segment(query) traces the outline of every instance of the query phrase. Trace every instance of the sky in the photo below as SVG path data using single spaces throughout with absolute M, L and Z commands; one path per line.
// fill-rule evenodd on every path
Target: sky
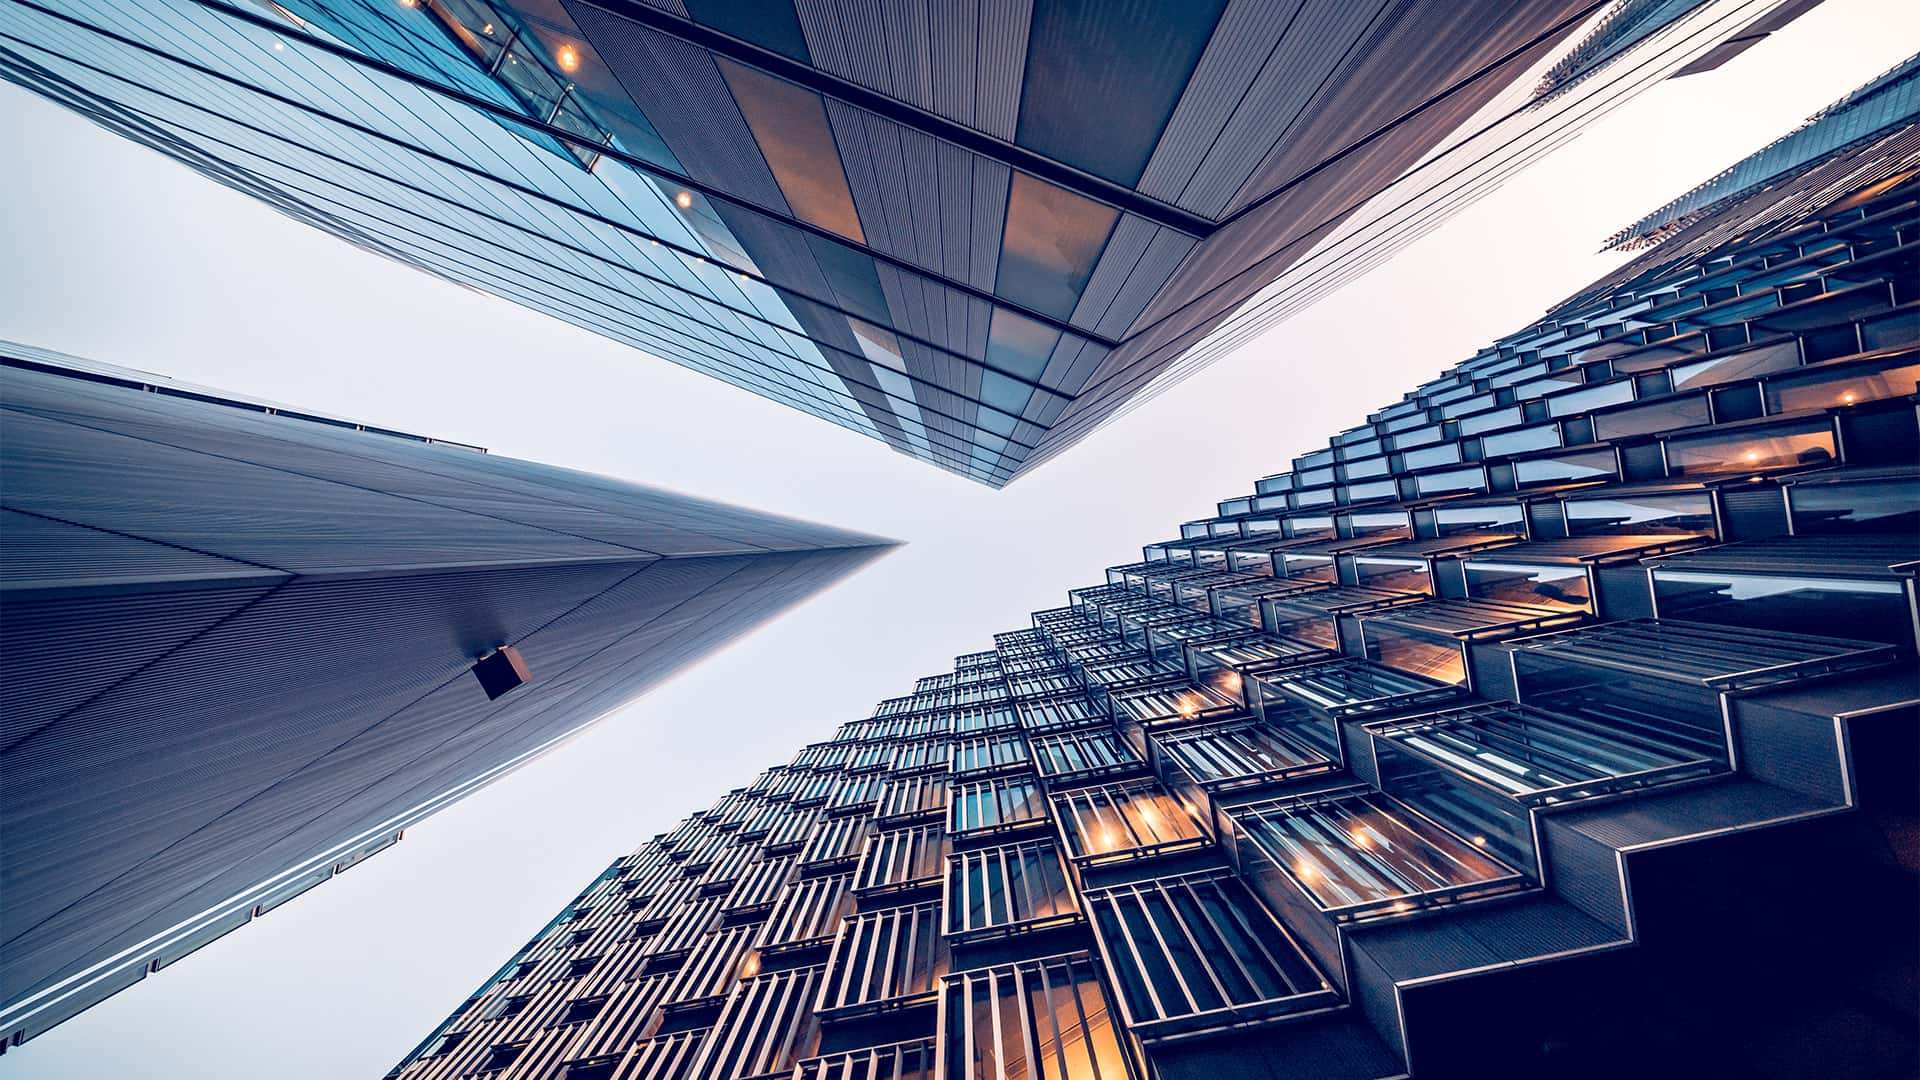
M 1802 118 L 1920 49 L 1920 6 L 1893 0 L 1830 0 L 1720 70 L 1658 85 L 1389 262 L 998 493 L 889 451 L 879 443 L 561 323 L 361 252 L 6 84 L 0 84 L 0 281 L 0 337 L 548 462 L 909 541 L 907 546 L 678 676 L 551 755 L 410 830 L 399 845 L 15 1051 L 0 1066 L 10 1080 L 110 1077 L 307 1080 L 381 1076 L 616 856 L 873 706 L 1050 606 L 1232 496 L 1559 301 L 1622 260 L 1594 253 L 1604 237 L 1784 132 Z

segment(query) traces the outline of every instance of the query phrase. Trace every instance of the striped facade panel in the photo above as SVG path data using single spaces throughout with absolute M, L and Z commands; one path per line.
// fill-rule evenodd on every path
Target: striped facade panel
M 913 1041 L 865 1048 L 803 1060 L 798 1064 L 794 1080 L 935 1080 L 938 1068 L 938 1045 L 935 1039 L 927 1038 Z
M 942 932 L 941 903 L 937 901 L 862 913 L 846 920 L 837 938 L 823 980 L 818 1009 L 824 1014 L 843 1014 L 886 1007 L 898 1007 L 931 1000 L 939 978 L 946 973 L 949 960 L 946 939 Z
M 747 970 L 749 950 L 759 930 L 758 926 L 744 925 L 717 929 L 705 935 L 674 974 L 663 1004 L 669 1007 L 688 1007 L 725 994 Z
M 951 730 L 957 735 L 976 735 L 982 733 L 1002 730 L 1017 725 L 1017 715 L 1010 704 L 994 704 L 959 709 L 951 714 Z
M 946 932 L 957 939 L 1002 933 L 1078 920 L 1079 912 L 1068 877 L 1054 844 L 1049 841 L 1030 841 L 1024 843 L 958 852 L 950 857 L 944 900 L 947 914 Z
M 771 854 L 799 850 L 811 836 L 820 813 L 817 809 L 799 809 L 783 806 L 778 816 L 762 839 L 762 849 Z
M 837 783 L 833 794 L 826 802 L 825 811 L 831 815 L 870 810 L 878 801 L 886 781 L 886 774 L 878 771 L 844 774 Z
M 947 844 L 944 831 L 938 824 L 877 832 L 868 842 L 856 872 L 853 888 L 860 893 L 876 893 L 908 890 L 937 883 L 943 873 Z
M 773 904 L 796 870 L 797 856 L 789 855 L 766 858 L 748 867 L 726 895 L 722 910 L 730 918 L 761 911 Z
M 1048 803 L 1043 789 L 1030 774 L 955 784 L 951 802 L 950 829 L 954 836 L 983 835 L 1043 822 L 1048 819 Z
M 1042 777 L 1050 781 L 1057 781 L 1133 771 L 1144 767 L 1143 760 L 1110 729 L 1091 729 L 1083 731 L 1031 736 L 1029 740 L 1035 763 Z
M 728 842 L 720 846 L 713 861 L 699 878 L 698 883 L 703 892 L 724 894 L 731 890 L 732 885 L 747 873 L 761 855 L 761 846 L 755 843 Z
M 1158 783 L 1150 780 L 1103 785 L 1054 794 L 1055 814 L 1069 854 L 1077 860 L 1102 861 L 1121 859 L 1172 850 L 1185 850 L 1207 846 L 1212 841 L 1193 810 L 1167 793 Z
M 1085 953 L 961 972 L 944 979 L 941 1004 L 944 1059 L 941 1075 L 948 1080 L 1008 1080 L 1010 1066 L 1025 1069 L 1025 1075 L 1053 1080 L 1133 1080 L 1136 1074 L 1093 962 Z
M 1258 784 L 1292 775 L 1332 767 L 1326 756 L 1294 744 L 1257 722 L 1205 726 L 1149 736 L 1156 747 L 1195 783 L 1211 790 Z
M 1223 872 L 1159 879 L 1088 892 L 1085 902 L 1127 1024 L 1144 1037 L 1229 1027 L 1335 1002 L 1332 988 L 1278 922 L 1233 875 Z
M 695 1080 L 741 1080 L 787 1073 L 803 1058 L 813 1056 L 819 1039 L 819 1021 L 812 1010 L 823 970 L 819 965 L 763 974 L 742 981 L 729 996 L 704 1046 L 699 1061 L 691 1075 Z
M 1084 696 L 1072 695 L 1021 701 L 1019 707 L 1022 726 L 1031 733 L 1108 723 L 1105 712 Z
M 675 909 L 650 943 L 649 955 L 655 958 L 673 957 L 688 952 L 697 946 L 703 936 L 719 919 L 723 898 L 716 896 L 704 896 L 687 900 Z
M 684 1080 L 693 1075 L 693 1067 L 710 1032 L 707 1028 L 657 1036 L 635 1045 L 626 1053 L 614 1075 L 615 1080 Z
M 582 1033 L 579 1045 L 579 1057 L 594 1058 L 621 1053 L 631 1047 L 651 1028 L 659 1006 L 664 1000 L 673 975 L 663 974 L 627 980 L 614 989 L 606 1004 Z
M 947 810 L 950 794 L 950 778 L 943 774 L 922 773 L 908 776 L 892 776 L 887 780 L 875 813 L 876 820 L 882 822 L 898 822 L 925 817 L 943 817 Z
M 951 746 L 948 740 L 941 738 L 922 738 L 897 744 L 888 767 L 897 773 L 936 768 L 942 770 L 946 769 L 951 759 Z
M 852 861 L 860 855 L 872 826 L 871 818 L 855 815 L 843 815 L 822 820 L 801 855 L 802 870 L 806 872 L 813 872 Z
M 952 770 L 955 775 L 997 772 L 1028 765 L 1030 759 L 1027 742 L 1016 733 L 956 738 L 953 745 Z
M 825 944 L 832 940 L 842 920 L 852 909 L 852 871 L 794 881 L 787 886 L 776 901 L 755 941 L 755 947 L 765 955 Z

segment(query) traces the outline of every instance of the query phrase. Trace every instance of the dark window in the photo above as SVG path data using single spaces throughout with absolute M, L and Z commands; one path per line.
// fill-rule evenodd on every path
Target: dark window
M 491 1048 L 479 1071 L 483 1072 L 503 1070 L 513 1065 L 525 1048 L 525 1043 L 495 1045 Z
M 1121 5 L 1106 0 L 1040 0 L 1035 4 L 1016 138 L 1021 145 L 1127 187 L 1137 184 L 1224 7 L 1224 0 L 1139 0 Z
M 561 1018 L 561 1024 L 571 1024 L 584 1022 L 593 1019 L 601 1012 L 608 1000 L 605 996 L 571 1001 Z
M 812 62 L 792 0 L 686 0 L 684 7 L 696 22 L 804 63 Z

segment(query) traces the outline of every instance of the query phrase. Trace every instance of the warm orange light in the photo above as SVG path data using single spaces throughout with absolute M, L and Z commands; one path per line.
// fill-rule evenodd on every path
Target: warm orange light
M 1472 837 L 1472 841 L 1476 846 L 1485 847 L 1487 843 L 1487 838 L 1482 835 L 1477 835 Z
M 1356 845 L 1363 848 L 1370 847 L 1372 841 L 1370 837 L 1361 831 L 1356 830 L 1349 833 Z
M 1392 910 L 1396 912 L 1403 912 L 1411 910 L 1413 906 L 1407 901 L 1403 900 L 1397 902 L 1392 906 Z
M 758 973 L 760 966 L 759 954 L 757 952 L 749 955 L 741 965 L 740 977 L 745 978 L 751 977 Z
M 693 199 L 690 193 L 685 191 L 681 191 L 675 197 L 675 201 L 678 206 L 683 209 L 687 209 L 691 207 L 693 203 Z
M 1296 875 L 1304 881 L 1311 880 L 1315 875 L 1317 871 L 1314 865 L 1303 860 L 1296 863 L 1295 868 Z
M 564 71 L 571 72 L 576 71 L 580 64 L 578 53 L 571 45 L 560 47 L 556 55 L 557 62 Z
M 1759 461 L 1761 456 L 1759 450 L 1749 450 L 1743 454 L 1743 460 L 1747 462 L 1755 462 Z
M 1851 405 L 1857 401 L 1857 394 L 1852 391 L 1848 391 L 1842 394 L 1841 401 L 1845 404 Z
M 494 27 L 492 23 L 487 23 L 482 27 L 482 32 L 487 35 L 492 35 L 494 32 Z

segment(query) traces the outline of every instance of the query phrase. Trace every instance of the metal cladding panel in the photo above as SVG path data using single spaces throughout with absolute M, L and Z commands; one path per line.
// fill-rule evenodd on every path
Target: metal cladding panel
M 30 416 L 7 409 L 7 454 L 17 464 L 8 470 L 6 498 L 8 508 L 94 526 L 275 569 L 303 572 L 388 570 L 408 566 L 634 556 L 629 549 L 452 510 L 371 490 L 305 478 L 264 466 L 177 449 L 100 430 Z
M 184 583 L 204 582 L 225 587 L 271 584 L 286 577 L 284 573 L 212 555 L 13 510 L 0 510 L 0 579 L 8 604 L 46 590 L 109 589 L 117 584 L 168 581 Z
M 775 179 L 714 60 L 706 50 L 577 1 L 565 6 L 612 72 L 692 176 L 726 176 L 726 189 L 752 204 L 785 213 L 790 211 Z
M 552 466 L 225 407 L 165 394 L 145 394 L 10 368 L 0 373 L 6 410 L 112 431 L 143 442 L 258 465 L 282 474 L 333 482 L 422 504 L 464 510 L 545 532 L 527 533 L 527 543 L 539 543 L 551 532 L 555 543 L 585 547 L 589 536 L 603 554 L 685 555 L 841 546 L 856 538 L 841 531 Z M 384 511 L 390 502 L 371 503 Z
M 1141 177 L 1137 190 L 1162 201 L 1178 202 L 1192 176 L 1217 143 L 1225 126 L 1249 101 L 1249 88 L 1288 29 L 1299 19 L 1307 0 L 1283 0 L 1277 3 L 1232 3 L 1228 4 Z
M 0 620 L 0 682 L 5 688 L 5 709 L 0 712 L 0 747 L 8 747 L 118 682 L 268 594 L 275 574 L 266 582 L 239 582 L 216 588 L 169 589 L 159 592 L 101 596 L 82 605 L 69 598 L 20 597 L 11 589 L 0 598 L 5 614 Z M 171 550 L 151 544 L 159 552 Z
M 0 744 L 0 811 L 9 850 L 0 871 L 0 976 L 11 1004 L 109 956 L 177 955 L 189 919 L 227 907 L 250 911 L 278 876 L 332 865 L 467 792 L 864 562 L 878 550 L 846 534 L 560 470 L 206 402 L 9 369 L 4 459 L 11 562 L 4 634 L 6 741 Z M 491 703 L 469 666 L 501 644 L 515 644 L 534 672 L 533 682 Z M 585 526 L 665 538 L 665 546 L 726 554 L 665 559 L 588 535 Z M 246 555 L 275 554 L 297 569 L 358 567 L 353 575 L 289 573 L 183 549 L 183 538 Z M 15 502 L 56 507 L 74 521 L 43 528 Z M 472 509 L 433 504 L 436 478 L 459 490 Z M 48 540 L 113 535 L 99 546 Z

